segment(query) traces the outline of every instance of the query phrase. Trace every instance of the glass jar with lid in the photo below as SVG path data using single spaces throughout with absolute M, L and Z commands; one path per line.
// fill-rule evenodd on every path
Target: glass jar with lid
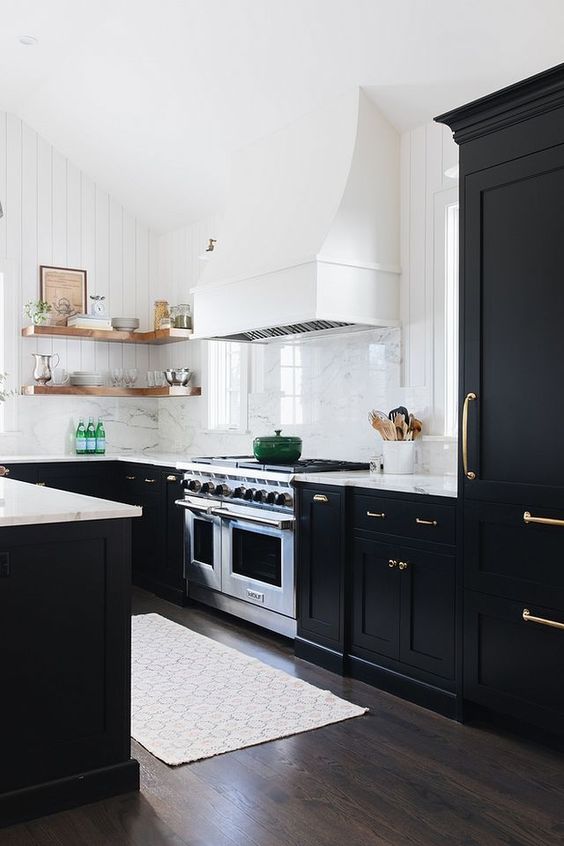
M 174 328 L 183 329 L 192 329 L 191 307 L 190 304 L 179 304 L 171 308 L 171 315 Z
M 164 327 L 163 326 L 163 322 L 170 321 L 170 310 L 168 301 L 164 300 L 156 300 L 154 303 L 154 330 L 155 332 Z

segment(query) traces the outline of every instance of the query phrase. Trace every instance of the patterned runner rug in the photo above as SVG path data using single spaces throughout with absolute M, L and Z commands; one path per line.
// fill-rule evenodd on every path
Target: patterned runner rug
M 307 731 L 362 715 L 369 709 L 357 706 L 209 638 L 198 634 L 157 614 L 153 613 L 132 617 L 132 736 L 149 751 L 167 764 L 178 765 Z

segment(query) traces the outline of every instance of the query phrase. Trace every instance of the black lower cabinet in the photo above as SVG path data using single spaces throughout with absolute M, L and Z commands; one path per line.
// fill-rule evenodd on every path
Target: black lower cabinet
M 0 699 L 0 745 L 3 753 L 0 769 L 0 826 L 139 788 L 138 764 L 130 758 L 130 520 L 111 520 L 0 528 L 0 554 L 4 564 L 0 579 L 0 654 L 2 666 L 2 695 Z
M 392 540 L 385 542 L 354 535 L 351 552 L 352 578 L 350 628 L 351 633 L 348 663 L 350 673 L 450 716 L 455 716 L 456 697 L 454 693 L 455 641 L 455 555 L 407 546 Z
M 305 486 L 298 489 L 297 565 L 298 581 L 298 627 L 295 648 L 297 655 L 336 672 L 343 672 L 344 646 L 345 511 L 344 489 L 325 486 Z
M 465 592 L 464 630 L 464 695 L 467 702 L 476 703 L 495 714 L 506 715 L 550 733 L 562 735 L 564 722 L 564 693 L 562 644 L 564 621 L 564 610 L 534 605 L 527 608 L 524 603 L 469 591 Z
M 337 488 L 298 484 L 298 634 L 295 654 L 332 670 L 355 677 L 450 716 L 458 716 L 455 671 L 457 633 L 456 617 L 455 502 L 444 498 L 378 493 L 360 489 Z

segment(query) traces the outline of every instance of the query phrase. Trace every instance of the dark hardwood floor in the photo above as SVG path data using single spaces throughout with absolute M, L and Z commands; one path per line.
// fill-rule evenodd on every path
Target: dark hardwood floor
M 483 727 L 462 726 L 358 682 L 339 677 L 294 658 L 289 644 L 199 608 L 180 609 L 141 591 L 135 591 L 134 613 L 156 612 L 370 709 L 368 716 L 177 768 L 167 767 L 134 742 L 133 750 L 141 765 L 142 794 L 127 795 L 0 831 L 0 846 L 252 846 L 523 846 L 550 846 L 564 843 L 564 763 L 560 753 Z

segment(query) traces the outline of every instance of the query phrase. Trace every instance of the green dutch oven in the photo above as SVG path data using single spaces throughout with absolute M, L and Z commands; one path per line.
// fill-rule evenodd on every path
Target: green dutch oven
M 258 462 L 269 463 L 290 464 L 296 462 L 300 458 L 302 450 L 302 438 L 295 436 L 281 436 L 281 430 L 275 430 L 275 436 L 270 436 L 256 437 L 253 442 L 253 453 Z

